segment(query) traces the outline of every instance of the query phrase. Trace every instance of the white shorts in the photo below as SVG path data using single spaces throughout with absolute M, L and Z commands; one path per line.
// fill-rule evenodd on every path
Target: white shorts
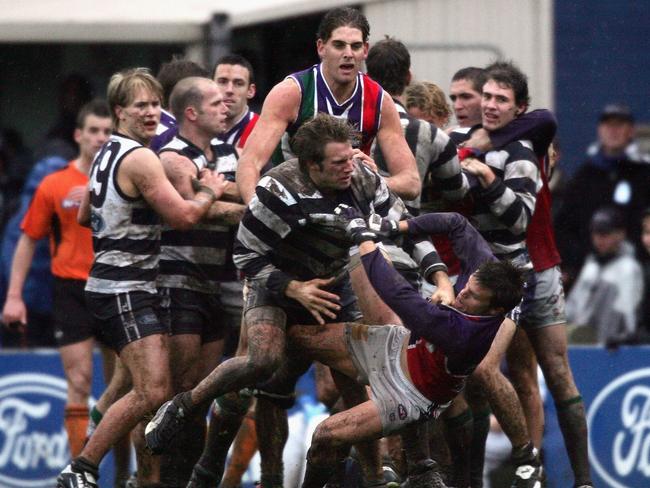
M 401 351 L 409 331 L 404 326 L 392 325 L 369 326 L 364 324 L 351 323 L 346 325 L 346 343 L 353 362 L 359 372 L 358 381 L 370 386 L 373 401 L 379 409 L 384 435 L 393 434 L 408 424 L 432 417 L 434 404 L 420 393 L 417 389 L 406 377 L 401 367 L 400 361 Z

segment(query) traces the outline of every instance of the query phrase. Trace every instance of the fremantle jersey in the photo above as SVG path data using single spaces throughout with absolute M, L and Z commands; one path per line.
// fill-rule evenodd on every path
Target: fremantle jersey
M 469 315 L 447 306 L 434 304 L 423 299 L 386 261 L 379 252 L 375 252 L 362 256 L 362 261 L 371 283 L 384 302 L 397 313 L 416 341 L 407 350 L 408 369 L 414 385 L 427 398 L 432 401 L 430 413 L 436 417 L 464 387 L 468 377 L 487 353 L 503 320 L 504 315 L 486 316 Z M 408 221 L 410 234 L 448 234 L 455 251 L 462 263 L 461 272 L 455 287 L 457 291 L 463 288 L 471 275 L 482 263 L 496 260 L 487 243 L 465 218 L 455 213 L 423 214 Z
M 259 119 L 259 115 L 249 109 L 244 114 L 234 126 L 219 137 L 224 142 L 232 146 L 239 148 L 243 148 L 249 135 Z
M 205 293 L 219 293 L 219 281 L 229 281 L 235 279 L 232 261 L 232 248 L 233 234 L 230 226 L 202 221 L 188 230 L 176 230 L 164 224 L 161 240 L 160 273 L 158 277 L 158 287 L 180 288 Z M 233 146 L 217 141 L 212 146 L 213 158 L 209 161 L 203 151 L 179 134 L 160 150 L 160 154 L 167 151 L 175 152 L 189 159 L 195 165 L 197 179 L 202 169 L 212 169 L 224 174 L 229 181 L 234 181 L 237 164 L 237 152 Z
M 372 143 L 379 129 L 383 95 L 383 90 L 379 84 L 363 73 L 358 73 L 354 91 L 348 99 L 339 104 L 333 95 L 322 73 L 321 63 L 303 71 L 289 75 L 288 78 L 296 82 L 301 92 L 301 101 L 297 118 L 287 129 L 287 135 L 284 139 L 282 148 L 285 153 L 286 160 L 294 157 L 287 143 L 288 137 L 293 136 L 300 126 L 320 113 L 326 113 L 347 120 L 353 128 L 353 139 L 351 143 L 354 148 L 360 148 L 365 154 L 370 154 Z
M 155 136 L 149 144 L 149 148 L 158 153 L 162 147 L 174 138 L 178 132 L 175 116 L 162 108 L 160 121 L 157 127 Z
M 103 146 L 93 162 L 90 174 L 90 184 L 91 225 L 93 237 L 94 260 L 85 290 L 98 293 L 111 294 L 139 291 L 156 293 L 156 281 L 158 270 L 161 225 L 159 216 L 141 196 L 134 198 L 123 193 L 117 182 L 117 171 L 124 158 L 134 150 L 145 149 L 143 145 L 135 140 L 115 132 Z

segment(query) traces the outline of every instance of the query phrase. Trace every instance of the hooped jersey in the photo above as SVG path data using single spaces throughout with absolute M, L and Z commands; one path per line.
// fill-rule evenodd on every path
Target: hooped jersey
M 187 289 L 204 293 L 219 293 L 219 281 L 228 281 L 234 279 L 235 275 L 232 259 L 232 247 L 234 236 L 230 226 L 202 221 L 188 230 L 177 230 L 165 225 L 162 232 L 161 243 L 160 272 L 158 279 L 158 286 L 165 287 Z M 160 150 L 160 154 L 170 151 L 178 153 L 192 162 L 196 168 L 196 178 L 202 169 L 212 169 L 224 174 L 233 180 L 237 164 L 237 152 L 233 146 L 214 139 L 212 146 L 213 157 L 210 161 L 204 152 L 190 141 L 178 135 Z
M 289 136 L 293 136 L 300 126 L 307 121 L 314 118 L 318 113 L 326 113 L 339 118 L 346 119 L 353 128 L 354 138 L 351 143 L 354 148 L 360 148 L 365 154 L 370 154 L 372 143 L 379 129 L 383 96 L 383 90 L 381 86 L 364 73 L 358 73 L 354 91 L 348 99 L 339 104 L 330 89 L 323 75 L 321 63 L 305 70 L 292 74 L 287 77 L 296 82 L 301 92 L 301 101 L 297 119 L 288 127 L 287 132 Z M 293 154 L 285 154 L 285 159 L 290 159 Z M 283 144 L 283 151 L 287 145 Z
M 135 150 L 146 149 L 140 142 L 118 133 L 114 133 L 101 149 L 93 163 L 90 175 L 90 189 L 91 225 L 93 237 L 94 260 L 85 290 L 98 293 L 113 294 L 137 291 L 156 293 L 156 280 L 158 272 L 161 224 L 159 216 L 141 196 L 133 198 L 125 194 L 117 183 L 117 171 L 125 157 Z
M 249 135 L 259 119 L 259 115 L 251 110 L 249 109 L 235 125 L 219 137 L 224 142 L 238 148 L 243 148 Z

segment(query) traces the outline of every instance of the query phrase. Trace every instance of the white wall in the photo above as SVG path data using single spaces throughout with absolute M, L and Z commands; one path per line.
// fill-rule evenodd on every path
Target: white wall
M 452 75 L 459 69 L 468 66 L 484 66 L 500 55 L 515 62 L 529 77 L 529 86 L 533 107 L 552 107 L 554 98 L 553 89 L 553 0 L 385 0 L 366 4 L 364 9 L 371 26 L 371 42 L 379 40 L 386 34 L 396 37 L 410 48 L 412 59 L 412 69 L 417 79 L 435 82 L 447 93 Z

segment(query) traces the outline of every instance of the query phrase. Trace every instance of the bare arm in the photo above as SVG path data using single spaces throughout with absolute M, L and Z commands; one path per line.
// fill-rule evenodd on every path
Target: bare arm
M 82 226 L 86 227 L 90 227 L 90 219 L 91 215 L 90 206 L 90 192 L 87 188 L 83 195 L 78 212 L 77 217 L 77 222 Z
M 24 233 L 22 233 L 17 245 L 12 262 L 11 271 L 7 295 L 4 307 L 2 313 L 2 322 L 7 325 L 18 322 L 24 325 L 27 323 L 27 311 L 22 296 L 24 284 L 31 265 L 37 241 L 33 239 Z
M 210 208 L 206 216 L 209 219 L 225 225 L 237 225 L 241 220 L 246 209 L 245 205 L 238 203 L 222 201 L 216 201 Z
M 122 163 L 118 171 L 117 180 L 123 192 L 133 197 L 141 195 L 152 207 L 171 227 L 182 230 L 188 229 L 200 221 L 215 200 L 220 197 L 223 192 L 224 182 L 223 175 L 218 175 L 210 171 L 203 171 L 199 180 L 205 189 L 197 192 L 192 200 L 185 200 L 174 187 L 166 176 L 161 163 L 154 153 L 147 149 L 137 149 L 128 155 Z
M 386 179 L 390 189 L 401 197 L 407 200 L 414 200 L 421 192 L 421 183 L 415 159 L 407 144 L 403 134 L 398 113 L 392 100 L 388 94 L 384 93 L 381 112 L 381 121 L 377 137 L 377 141 L 385 158 L 390 177 Z
M 298 111 L 300 104 L 300 91 L 296 83 L 290 80 L 285 80 L 273 88 L 265 100 L 259 120 L 248 138 L 238 165 L 236 178 L 241 197 L 244 203 L 248 204 L 255 193 L 255 186 L 259 180 L 261 171 L 270 159 L 288 125 L 297 118 Z

